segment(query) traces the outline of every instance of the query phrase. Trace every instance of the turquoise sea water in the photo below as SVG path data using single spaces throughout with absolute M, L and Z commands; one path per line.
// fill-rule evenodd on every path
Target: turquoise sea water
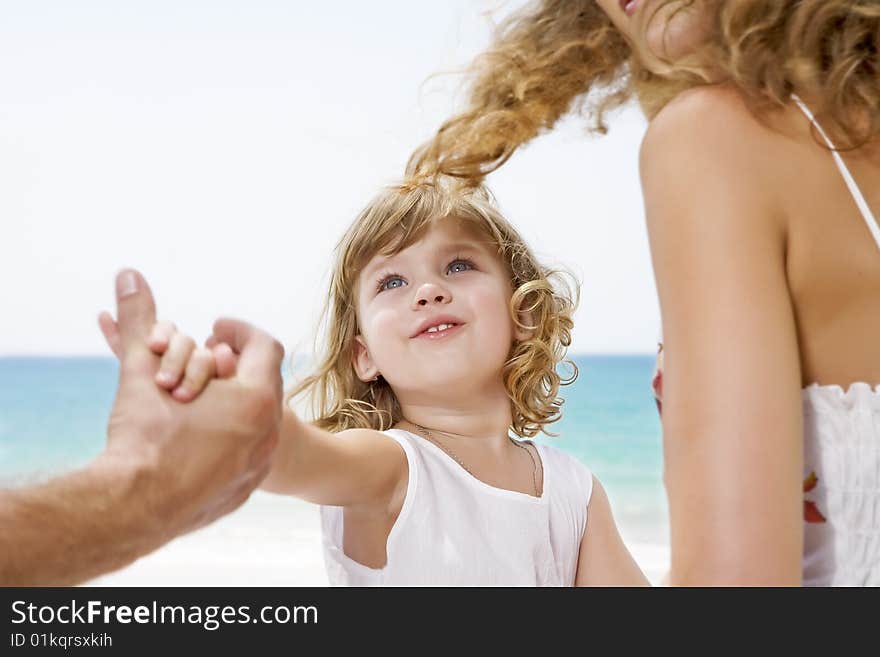
M 576 383 L 562 389 L 565 401 L 563 418 L 550 429 L 560 437 L 538 439 L 574 454 L 592 469 L 606 487 L 618 525 L 629 540 L 664 543 L 667 535 L 666 504 L 661 481 L 662 456 L 660 426 L 650 387 L 654 364 L 653 356 L 581 356 L 573 358 L 581 373 Z M 109 358 L 26 358 L 0 358 L 0 481 L 12 484 L 74 468 L 89 461 L 103 449 L 107 416 L 113 400 L 117 375 L 116 360 Z

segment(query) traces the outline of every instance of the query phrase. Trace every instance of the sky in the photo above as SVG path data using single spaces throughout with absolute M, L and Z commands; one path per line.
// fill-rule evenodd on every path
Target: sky
M 400 178 L 409 155 L 462 103 L 462 77 L 454 75 L 490 42 L 493 22 L 523 2 L 378 0 L 368 3 L 346 0 L 330 3 L 271 0 L 111 0 L 0 2 L 0 355 L 110 355 L 95 322 L 101 309 L 113 310 L 113 276 L 122 266 L 142 270 L 155 292 L 160 315 L 201 340 L 217 316 L 239 316 L 267 330 L 294 352 L 308 351 L 326 292 L 332 249 L 346 227 L 379 188 Z M 567 267 L 583 282 L 571 353 L 649 353 L 655 350 L 660 326 L 638 178 L 638 148 L 646 123 L 635 106 L 614 115 L 609 136 L 589 137 L 584 119 L 573 117 L 524 148 L 488 180 L 501 208 L 545 263 Z

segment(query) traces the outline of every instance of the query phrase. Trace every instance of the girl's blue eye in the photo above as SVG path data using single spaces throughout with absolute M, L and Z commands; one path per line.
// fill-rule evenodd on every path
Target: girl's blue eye
M 377 292 L 389 290 L 398 289 L 402 287 L 406 284 L 403 278 L 398 274 L 391 273 L 384 276 L 377 282 Z M 458 273 L 475 268 L 474 264 L 468 260 L 462 259 L 454 259 L 447 268 L 447 273 Z
M 390 289 L 396 289 L 403 286 L 403 279 L 396 275 L 392 275 L 383 279 L 379 284 L 379 291 L 382 291 Z
M 457 260 L 450 264 L 448 271 L 455 273 L 468 270 L 473 268 L 473 264 L 468 261 L 464 260 Z

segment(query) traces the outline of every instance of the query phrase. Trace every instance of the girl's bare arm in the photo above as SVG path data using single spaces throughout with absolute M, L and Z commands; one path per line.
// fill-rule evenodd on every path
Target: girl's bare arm
M 389 499 L 396 488 L 404 482 L 408 474 L 407 460 L 403 449 L 396 441 L 380 432 L 369 429 L 351 429 L 335 434 L 323 430 L 301 420 L 290 410 L 284 409 L 281 436 L 270 473 L 262 483 L 261 488 L 274 493 L 293 495 L 314 503 L 337 506 L 354 506 L 367 505 Z
M 631 555 L 620 535 L 614 520 L 606 493 L 598 480 L 594 476 L 592 493 L 587 511 L 587 526 L 580 547 L 575 586 L 650 586 L 649 582 Z

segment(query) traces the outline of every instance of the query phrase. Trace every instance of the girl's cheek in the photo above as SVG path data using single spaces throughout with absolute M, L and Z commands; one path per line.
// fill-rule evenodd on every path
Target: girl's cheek
M 485 321 L 486 326 L 491 332 L 493 336 L 501 337 L 509 328 L 511 322 L 509 309 L 510 291 L 502 286 L 483 289 L 474 297 L 475 303 L 474 307 L 480 315 L 481 321 Z
M 408 327 L 397 311 L 391 308 L 379 308 L 370 316 L 368 324 L 370 331 L 371 337 L 373 341 L 386 341 L 398 334 L 403 334 Z

